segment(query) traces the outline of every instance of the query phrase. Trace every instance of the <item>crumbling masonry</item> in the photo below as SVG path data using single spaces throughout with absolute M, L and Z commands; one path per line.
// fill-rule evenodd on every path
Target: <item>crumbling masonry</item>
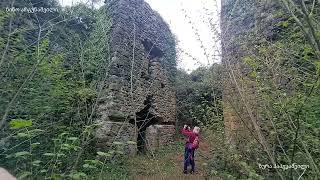
M 246 65 L 245 60 L 251 52 L 253 55 L 254 47 L 259 46 L 263 42 L 272 42 L 276 40 L 277 36 L 277 24 L 283 17 L 277 18 L 277 13 L 280 9 L 278 1 L 268 0 L 259 1 L 253 0 L 226 0 L 222 1 L 221 24 L 222 38 L 221 36 L 222 48 L 222 63 L 226 72 L 224 75 L 223 87 L 224 117 L 226 133 L 229 142 L 236 147 L 246 146 L 252 137 L 251 131 L 256 132 L 256 138 L 261 142 L 265 142 L 260 125 L 261 117 L 258 110 L 260 106 L 257 93 L 256 82 L 250 73 L 251 69 Z M 266 148 L 266 144 L 262 145 Z
M 107 1 L 108 11 L 112 18 L 112 23 L 110 43 L 111 59 L 109 77 L 105 83 L 106 85 L 99 103 L 97 120 L 101 125 L 96 134 L 98 148 L 102 150 L 106 150 L 116 141 L 126 144 L 125 151 L 130 154 L 135 154 L 137 150 L 141 151 L 150 150 L 154 150 L 165 144 L 172 142 L 175 131 L 176 111 L 176 99 L 173 81 L 176 69 L 175 60 L 175 41 L 168 26 L 158 14 L 152 10 L 150 6 L 142 0 L 111 0 Z M 135 144 L 130 141 L 137 142 Z

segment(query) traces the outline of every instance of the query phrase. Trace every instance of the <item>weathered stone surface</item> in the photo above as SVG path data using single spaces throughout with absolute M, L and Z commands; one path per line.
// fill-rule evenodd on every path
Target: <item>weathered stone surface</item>
M 106 83 L 105 93 L 108 98 L 107 100 L 105 96 L 101 98 L 98 110 L 99 119 L 104 120 L 109 120 L 109 117 L 116 112 L 122 112 L 124 120 L 127 116 L 131 116 L 145 108 L 144 101 L 152 95 L 151 106 L 154 110 L 154 115 L 158 117 L 159 123 L 166 122 L 170 122 L 174 123 L 176 118 L 176 106 L 175 91 L 173 83 L 173 78 L 176 70 L 175 63 L 175 41 L 168 26 L 158 14 L 152 10 L 150 6 L 142 0 L 111 0 L 106 2 L 109 6 L 109 13 L 114 21 L 111 30 L 110 46 L 112 59 L 109 78 Z
M 97 146 L 98 150 L 103 151 L 107 151 L 116 146 L 113 142 L 120 142 L 124 144 L 124 150 L 126 154 L 132 155 L 136 154 L 137 150 L 137 148 L 135 144 L 131 144 L 127 142 L 130 141 L 136 142 L 136 130 L 135 126 L 129 123 L 118 122 L 104 121 L 101 124 L 100 128 L 98 128 L 96 132 L 97 142 Z
M 172 125 L 159 125 L 158 128 L 159 145 L 160 146 L 167 145 L 173 142 L 174 142 L 174 141 L 175 127 Z
M 264 41 L 274 41 L 277 33 L 274 31 L 277 23 L 280 21 L 275 15 L 277 11 L 280 7 L 278 2 L 270 0 L 257 1 L 253 0 L 227 0 L 222 2 L 221 22 L 222 38 L 222 62 L 225 68 L 226 72 L 224 75 L 223 87 L 224 117 L 226 133 L 228 138 L 232 144 L 237 145 L 236 142 L 240 142 L 239 145 L 245 145 L 241 143 L 243 139 L 251 139 L 252 137 L 249 132 L 251 130 L 259 131 L 260 126 L 255 123 L 260 121 L 260 116 L 258 112 L 259 103 L 257 98 L 257 94 L 256 82 L 250 75 L 251 68 L 245 62 L 245 58 L 250 56 L 254 50 L 253 48 L 257 47 Z M 261 139 L 261 132 L 259 136 L 258 139 Z
M 152 151 L 172 143 L 174 142 L 175 128 L 175 126 L 171 125 L 150 125 L 146 130 L 146 144 L 147 150 Z
M 103 91 L 103 96 L 100 98 L 97 110 L 97 121 L 102 122 L 108 122 L 97 133 L 97 138 L 100 139 L 100 146 L 104 146 L 104 142 L 108 143 L 110 141 L 104 141 L 104 134 L 111 124 L 109 121 L 116 122 L 122 122 L 128 126 L 128 122 L 137 127 L 134 131 L 140 135 L 134 139 L 130 139 L 138 142 L 140 148 L 141 139 L 150 138 L 151 140 L 153 135 L 145 134 L 145 131 L 148 126 L 156 124 L 174 124 L 176 120 L 176 99 L 174 83 L 174 78 L 176 71 L 176 64 L 175 59 L 176 55 L 174 38 L 168 26 L 163 20 L 158 13 L 154 12 L 148 4 L 142 0 L 107 0 L 108 12 L 112 18 L 112 25 L 110 35 L 110 49 L 111 61 L 109 73 Z M 157 128 L 157 135 L 167 137 L 163 132 L 174 134 L 174 131 L 169 131 L 165 128 Z M 160 143 L 165 142 L 161 137 L 157 137 Z M 117 134 L 111 133 L 107 135 L 113 137 Z M 113 126 L 112 130 L 118 130 L 117 126 Z M 123 139 L 128 139 L 125 133 Z M 151 145 L 155 148 L 159 145 Z
M 153 125 L 149 126 L 146 130 L 146 149 L 149 151 L 155 151 L 159 146 L 158 132 L 158 128 Z

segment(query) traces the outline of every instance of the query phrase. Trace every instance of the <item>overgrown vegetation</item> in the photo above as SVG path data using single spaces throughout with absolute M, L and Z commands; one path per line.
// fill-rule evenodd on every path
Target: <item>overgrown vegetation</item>
M 285 0 L 276 2 L 268 1 L 245 1 L 229 4 L 225 7 L 226 27 L 222 33 L 231 32 L 230 44 L 225 44 L 229 50 L 223 55 L 225 59 L 224 66 L 225 78 L 226 83 L 233 84 L 224 87 L 224 93 L 232 93 L 224 101 L 233 105 L 231 109 L 236 117 L 235 128 L 228 130 L 234 132 L 232 139 L 237 140 L 232 142 L 225 141 L 227 149 L 226 151 L 220 151 L 220 157 L 213 167 L 219 169 L 217 173 L 225 172 L 236 179 L 246 178 L 259 179 L 267 178 L 288 179 L 319 179 L 319 173 L 319 118 L 319 74 L 318 70 L 319 52 L 319 7 L 319 1 L 297 1 Z M 250 16 L 261 9 L 261 18 L 258 22 Z M 242 26 L 249 26 L 252 22 L 257 24 L 242 32 Z M 275 164 L 279 166 L 284 165 L 288 168 L 274 168 Z M 309 166 L 305 169 L 300 169 L 297 165 Z M 273 13 L 268 13 L 268 8 L 273 8 Z M 262 168 L 260 165 L 268 165 L 272 167 Z M 231 112 L 225 106 L 224 111 Z M 234 31 L 239 28 L 238 34 Z M 230 121 L 233 118 L 229 116 Z
M 222 116 L 222 88 L 220 84 L 222 70 L 222 66 L 219 64 L 215 64 L 209 68 L 201 67 L 189 74 L 188 74 L 182 70 L 179 71 L 176 80 L 177 91 L 178 105 L 178 113 L 179 119 L 182 123 L 186 123 L 211 128 L 214 126 L 216 128 L 222 128 L 219 123 L 223 121 Z
M 0 7 L 37 7 L 56 8 L 57 12 L 45 13 L 10 12 L 3 8 L 0 11 L 0 129 L 0 166 L 7 169 L 20 179 L 127 179 L 136 176 L 170 175 L 178 171 L 180 159 L 173 159 L 183 152 L 181 139 L 176 143 L 151 154 L 137 156 L 130 160 L 123 156 L 122 143 L 114 142 L 115 149 L 105 152 L 97 151 L 94 144 L 95 128 L 100 125 L 94 123 L 97 100 L 101 95 L 109 66 L 109 31 L 112 23 L 105 5 L 97 10 L 84 4 L 62 9 L 55 1 L 44 1 L 32 0 L 28 2 L 1 2 Z M 232 45 L 239 47 L 241 53 L 234 58 L 244 71 L 240 73 L 227 64 L 214 64 L 209 67 L 202 67 L 188 74 L 182 70 L 170 73 L 177 76 L 175 81 L 177 90 L 178 110 L 178 129 L 186 123 L 200 126 L 205 140 L 211 144 L 205 155 L 206 161 L 202 167 L 206 177 L 218 177 L 225 179 L 320 179 L 320 120 L 320 2 L 316 0 L 305 1 L 279 0 L 276 11 L 272 16 L 278 22 L 272 25 L 272 35 L 267 37 L 261 34 L 260 26 L 245 34 L 241 34 L 232 40 Z M 233 109 L 240 120 L 248 126 L 237 129 L 237 142 L 230 142 L 226 134 L 224 112 L 228 111 L 224 105 L 227 101 L 233 103 Z M 243 114 L 247 101 L 238 104 L 238 99 L 247 89 L 255 93 L 255 111 L 258 118 L 254 119 Z M 232 14 L 242 12 L 240 8 L 251 8 L 246 4 L 236 3 L 225 9 L 238 24 L 243 17 Z M 273 163 L 287 165 L 309 165 L 306 171 L 293 168 L 289 169 L 261 168 L 260 165 Z M 225 80 L 242 85 L 236 87 L 234 99 L 222 99 L 226 91 Z M 213 34 L 217 34 L 216 24 L 211 26 Z M 174 58 L 167 65 L 174 69 Z M 208 49 L 204 49 L 205 56 L 210 59 Z M 254 124 L 258 124 L 258 129 L 254 129 Z
M 53 8 L 58 11 L 50 13 L 43 13 L 11 12 L 1 8 L 1 51 L 2 55 L 0 69 L 1 82 L 0 86 L 1 142 L 0 164 L 21 179 L 34 177 L 42 179 L 59 179 L 63 178 L 80 179 L 91 177 L 100 177 L 106 174 L 112 179 L 117 179 L 125 176 L 126 172 L 121 163 L 121 158 L 113 158 L 117 156 L 121 157 L 122 151 L 96 152 L 93 145 L 95 128 L 97 125 L 93 123 L 95 108 L 108 67 L 108 32 L 111 25 L 111 21 L 104 6 L 97 10 L 81 4 L 70 8 L 61 9 L 55 1 L 31 1 L 27 3 L 2 3 L 0 7 L 31 8 Z

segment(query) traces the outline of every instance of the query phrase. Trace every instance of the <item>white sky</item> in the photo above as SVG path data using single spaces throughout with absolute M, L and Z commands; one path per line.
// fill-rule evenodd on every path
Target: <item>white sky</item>
M 177 46 L 178 56 L 178 67 L 190 72 L 195 69 L 201 66 L 207 66 L 215 62 L 220 62 L 220 43 L 218 35 L 220 33 L 219 22 L 219 12 L 221 0 L 144 0 L 156 11 L 160 14 L 169 25 L 171 30 L 176 37 L 178 42 Z M 81 2 L 90 2 L 91 5 L 91 0 L 58 0 L 63 6 L 75 4 Z M 98 3 L 97 7 L 103 4 L 103 0 Z M 202 42 L 203 48 L 200 47 Z M 203 54 L 206 52 L 207 56 Z M 100 0 L 93 0 L 98 1 Z

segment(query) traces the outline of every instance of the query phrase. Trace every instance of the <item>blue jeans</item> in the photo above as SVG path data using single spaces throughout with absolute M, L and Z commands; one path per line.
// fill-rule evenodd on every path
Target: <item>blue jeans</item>
M 190 164 L 192 168 L 191 171 L 194 171 L 195 167 L 194 156 L 194 149 L 190 147 L 190 144 L 186 144 L 185 148 L 184 157 L 184 171 L 187 171 L 187 168 Z

